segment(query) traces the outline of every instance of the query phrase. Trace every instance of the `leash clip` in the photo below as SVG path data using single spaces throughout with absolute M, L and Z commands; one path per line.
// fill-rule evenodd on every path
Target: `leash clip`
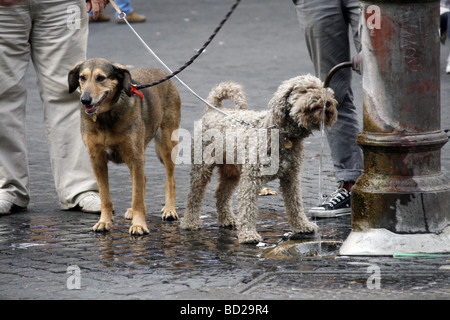
M 134 86 L 136 85 L 131 85 L 130 87 L 131 95 L 132 95 L 136 94 L 140 96 L 141 99 L 144 99 L 144 95 Z
M 125 19 L 126 15 L 124 12 L 122 12 L 115 2 L 114 0 L 110 0 L 109 3 L 111 3 L 111 4 L 117 13 L 118 14 L 118 18 L 123 19 Z

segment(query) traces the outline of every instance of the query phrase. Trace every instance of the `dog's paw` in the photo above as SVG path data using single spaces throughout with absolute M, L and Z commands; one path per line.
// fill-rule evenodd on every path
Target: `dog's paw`
M 303 237 L 301 235 L 307 236 L 309 235 L 313 235 L 317 232 L 319 228 L 318 227 L 315 223 L 308 221 L 302 221 L 300 224 L 294 227 L 293 225 L 292 227 L 294 235 L 301 237 Z
M 99 221 L 93 226 L 92 230 L 96 232 L 104 232 L 109 231 L 112 227 L 112 221 Z
M 127 208 L 126 214 L 125 212 L 124 218 L 128 220 L 132 220 L 133 216 L 133 211 L 130 207 L 128 210 Z
M 262 241 L 263 240 L 261 236 L 255 231 L 247 231 L 243 232 L 239 232 L 238 237 L 239 243 L 244 244 L 256 244 Z
M 219 226 L 223 228 L 232 228 L 232 229 L 236 227 L 237 223 L 237 218 L 233 215 L 234 216 L 229 216 L 225 218 L 224 219 L 219 221 Z
M 314 233 L 318 231 L 318 227 L 315 223 L 308 221 L 304 223 L 300 231 L 296 233 Z
M 129 230 L 130 235 L 136 235 L 140 236 L 145 234 L 149 234 L 149 230 L 146 225 L 131 225 L 131 226 Z
M 178 215 L 175 208 L 170 208 L 166 206 L 165 206 L 161 209 L 162 215 L 162 220 L 167 221 L 174 221 L 179 219 Z
M 181 229 L 190 230 L 197 230 L 201 228 L 202 226 L 202 221 L 199 219 L 191 220 L 193 219 L 188 219 L 184 217 L 180 221 L 180 227 Z

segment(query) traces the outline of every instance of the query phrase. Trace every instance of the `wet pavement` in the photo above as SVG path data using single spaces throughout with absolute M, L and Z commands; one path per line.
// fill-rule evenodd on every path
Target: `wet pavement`
M 34 72 L 31 67 L 28 72 L 28 141 L 32 199 L 27 211 L 0 217 L 0 299 L 150 299 L 179 300 L 226 299 L 236 300 L 357 299 L 450 299 L 450 257 L 340 257 L 333 248 L 323 245 L 321 257 L 317 248 L 301 252 L 294 247 L 276 252 L 274 248 L 288 247 L 292 243 L 283 238 L 289 229 L 280 195 L 259 197 L 260 219 L 258 228 L 265 241 L 259 246 L 238 244 L 235 231 L 217 227 L 213 196 L 215 177 L 207 190 L 203 208 L 204 228 L 197 232 L 180 231 L 179 222 L 161 222 L 160 211 L 164 201 L 164 169 L 156 157 L 153 144 L 148 148 L 146 165 L 147 183 L 146 193 L 147 219 L 150 235 L 132 238 L 128 233 L 129 222 L 122 217 L 132 200 L 129 172 L 126 166 L 110 165 L 111 193 L 115 208 L 114 226 L 109 233 L 93 233 L 91 229 L 99 215 L 60 210 L 53 183 L 42 121 L 42 108 L 36 86 Z M 263 109 L 281 82 L 294 76 L 313 71 L 292 3 L 288 1 L 282 4 L 268 0 L 245 0 L 204 54 L 179 76 L 202 96 L 206 96 L 213 84 L 229 79 L 244 83 L 251 109 Z M 175 69 L 189 59 L 204 42 L 231 5 L 233 1 L 203 0 L 178 1 L 174 0 L 134 0 L 133 4 L 137 12 L 147 15 L 148 21 L 134 27 L 168 65 Z M 111 22 L 90 25 L 89 57 L 100 56 L 134 67 L 159 65 L 145 50 L 126 26 Z M 319 133 L 307 139 L 302 181 L 305 208 L 318 204 L 318 164 L 320 153 Z M 351 216 L 330 219 L 318 219 L 322 242 L 339 246 L 350 232 Z M 183 100 L 181 128 L 193 131 L 194 122 L 202 116 L 204 106 L 175 81 Z M 444 73 L 444 63 L 450 48 L 441 46 L 441 88 L 442 128 L 450 128 L 450 76 Z M 184 214 L 190 166 L 183 164 L 176 168 L 178 214 Z M 331 192 L 335 186 L 329 153 L 327 148 L 324 155 L 323 186 L 325 192 Z M 362 120 L 361 77 L 354 75 L 355 102 Z M 450 171 L 450 152 L 448 144 L 442 151 L 442 171 Z M 272 182 L 266 187 L 278 191 L 278 182 Z M 108 8 L 105 13 L 112 14 L 112 9 Z M 180 313 L 179 308 L 170 312 Z

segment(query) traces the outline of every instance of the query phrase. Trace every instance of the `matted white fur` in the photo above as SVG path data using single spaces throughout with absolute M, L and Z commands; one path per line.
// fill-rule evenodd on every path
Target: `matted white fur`
M 267 111 L 248 110 L 246 98 L 241 86 L 232 82 L 224 82 L 213 88 L 208 97 L 208 102 L 221 108 L 223 99 L 231 99 L 236 105 L 235 109 L 227 109 L 227 112 L 237 118 L 251 123 L 260 129 L 278 129 L 279 140 L 275 142 L 278 149 L 278 170 L 271 174 L 264 174 L 262 164 L 248 162 L 238 165 L 233 155 L 225 163 L 227 147 L 224 147 L 223 163 L 192 163 L 190 186 L 185 214 L 180 224 L 181 228 L 195 230 L 201 227 L 202 223 L 200 219 L 202 203 L 207 185 L 210 180 L 214 167 L 218 167 L 219 177 L 219 184 L 215 193 L 218 222 L 221 227 L 237 227 L 239 243 L 256 243 L 262 240 L 256 229 L 258 214 L 257 200 L 260 189 L 269 181 L 278 178 L 285 205 L 289 223 L 294 233 L 308 233 L 315 232 L 317 228 L 316 224 L 310 222 L 304 213 L 302 201 L 300 176 L 303 157 L 303 139 L 319 128 L 323 112 L 325 112 L 325 124 L 330 127 L 337 119 L 336 101 L 333 97 L 332 89 L 328 89 L 326 109 L 324 106 L 324 90 L 322 82 L 317 78 L 309 74 L 290 79 L 282 83 L 270 101 Z M 201 129 L 203 133 L 212 129 L 217 130 L 225 136 L 227 132 L 235 131 L 238 135 L 253 136 L 255 129 L 242 124 L 209 108 L 201 120 Z M 231 201 L 234 190 L 239 184 L 239 190 L 237 194 L 238 206 L 238 215 L 234 216 Z M 271 152 L 271 136 L 269 132 L 266 149 Z M 207 143 L 203 141 L 203 150 Z M 233 149 L 235 156 L 238 150 Z

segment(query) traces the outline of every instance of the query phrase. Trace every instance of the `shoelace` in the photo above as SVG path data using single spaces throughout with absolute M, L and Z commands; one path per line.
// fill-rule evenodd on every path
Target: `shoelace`
M 345 188 L 339 188 L 339 189 L 332 193 L 329 199 L 322 204 L 325 205 L 327 204 L 333 207 L 334 206 L 344 200 L 348 198 L 350 194 Z

